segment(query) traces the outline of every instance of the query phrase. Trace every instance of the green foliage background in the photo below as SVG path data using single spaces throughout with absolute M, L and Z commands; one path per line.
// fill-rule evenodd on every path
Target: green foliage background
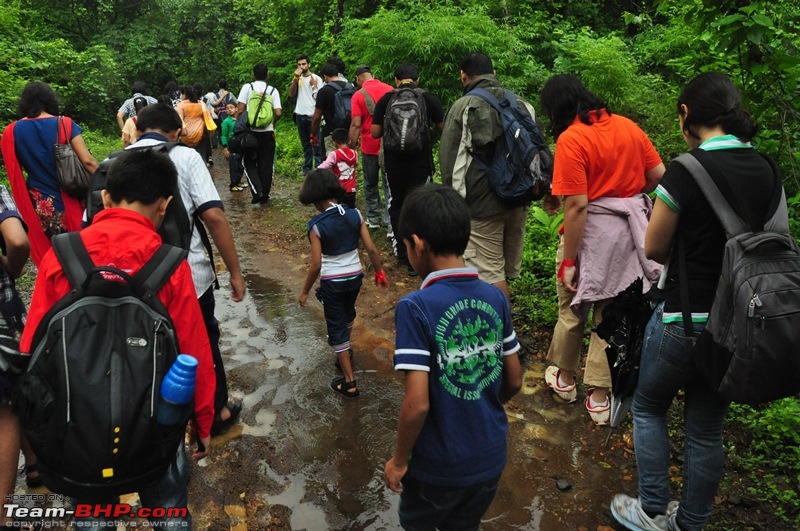
M 677 123 L 675 100 L 682 85 L 703 71 L 720 71 L 732 77 L 745 95 L 745 105 L 760 122 L 759 149 L 777 159 L 784 174 L 795 237 L 800 235 L 800 172 L 797 155 L 800 142 L 800 4 L 795 0 L 655 0 L 640 2 L 629 0 L 427 0 L 74 0 L 5 0 L 0 6 L 0 125 L 16 119 L 16 100 L 28 80 L 48 81 L 60 95 L 63 111 L 84 126 L 87 143 L 98 158 L 119 145 L 114 114 L 136 80 L 146 81 L 156 96 L 166 82 L 214 84 L 224 77 L 234 92 L 251 77 L 251 66 L 260 60 L 270 66 L 270 82 L 280 90 L 286 115 L 294 107 L 287 90 L 298 52 L 310 55 L 313 70 L 336 54 L 346 61 L 348 78 L 358 64 L 369 63 L 377 77 L 390 83 L 396 65 L 407 60 L 420 67 L 422 84 L 448 106 L 463 93 L 457 63 L 469 51 L 482 50 L 492 56 L 501 82 L 537 105 L 539 91 L 550 75 L 573 72 L 610 103 L 612 111 L 631 117 L 648 133 L 665 161 L 686 150 Z M 765 483 L 761 498 L 776 504 L 776 512 L 789 522 L 798 519 L 800 476 L 796 419 L 800 417 L 798 400 L 788 400 L 766 410 L 733 409 L 735 422 L 781 444 L 728 449 L 757 475 L 763 459 L 787 462 L 788 480 L 760 476 Z M 558 221 L 534 207 L 529 217 L 522 276 L 512 283 L 516 321 L 522 330 L 552 327 L 557 317 L 554 277 Z M 301 148 L 288 119 L 279 124 L 277 172 L 295 174 Z M 794 419 L 794 435 L 779 427 Z

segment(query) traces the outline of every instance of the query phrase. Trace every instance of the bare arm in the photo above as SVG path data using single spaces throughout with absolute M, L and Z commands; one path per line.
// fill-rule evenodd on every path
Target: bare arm
M 299 81 L 300 77 L 299 76 L 295 74 L 289 88 L 289 96 L 293 98 L 297 96 L 299 85 Z
M 514 354 L 512 355 L 503 357 L 503 371 L 500 391 L 499 395 L 501 402 L 505 403 L 518 393 L 522 385 L 522 371 L 518 355 Z
M 564 218 L 564 260 L 575 260 L 580 249 L 586 219 L 588 211 L 588 195 L 575 195 L 565 197 Z M 577 282 L 573 280 L 575 275 L 575 267 L 565 267 L 563 272 L 564 274 L 562 281 L 564 287 L 571 291 L 576 291 L 577 286 Z
M 425 422 L 429 409 L 428 373 L 423 371 L 407 371 L 405 377 L 405 393 L 399 416 L 397 442 L 395 455 L 385 463 L 384 477 L 388 487 L 395 492 L 403 491 L 400 481 L 405 475 L 408 468 L 408 459 Z
M 321 269 L 321 257 L 322 253 L 321 248 L 321 242 L 318 236 L 312 231 L 309 234 L 311 246 L 311 257 L 307 273 L 306 279 L 303 286 L 299 300 L 300 305 L 305 307 L 307 303 L 307 299 L 310 291 L 319 276 Z
M 116 119 L 121 132 L 124 127 L 124 120 L 125 116 L 122 112 L 118 112 L 116 115 Z
M 88 172 L 92 174 L 98 169 L 99 165 L 89 151 L 82 136 L 83 135 L 77 135 L 72 139 L 70 143 L 74 151 L 81 163 Z
M 381 125 L 377 125 L 373 123 L 371 126 L 370 133 L 373 138 L 381 138 L 383 134 L 383 128 Z
M 217 207 L 206 209 L 200 216 L 208 229 L 211 236 L 230 274 L 230 281 L 232 290 L 231 299 L 235 302 L 239 302 L 243 299 L 246 292 L 246 285 L 241 272 L 238 256 L 229 223 L 222 209 Z
M 351 121 L 349 132 L 349 146 L 353 149 L 357 149 L 360 143 L 360 137 L 362 120 L 362 116 L 352 116 Z
M 282 116 L 282 109 L 280 108 L 275 108 L 273 111 L 274 118 L 273 120 L 273 124 L 278 122 Z
M 30 253 L 30 244 L 27 235 L 20 219 L 13 217 L 8 217 L 0 223 L 0 235 L 5 242 L 6 252 L 4 255 L 0 255 L 0 263 L 12 278 L 17 278 L 21 275 L 23 271 Z
M 663 175 L 665 171 L 665 167 L 663 163 L 660 164 L 650 169 L 645 172 L 645 177 L 646 181 L 645 186 L 642 190 L 643 193 L 649 193 L 655 190 Z
M 360 232 L 360 236 L 366 249 L 374 270 L 376 273 L 382 270 L 382 266 L 379 252 L 371 238 L 370 234 L 365 222 L 362 221 Z
M 311 123 L 311 134 L 316 136 L 319 132 L 319 126 L 322 115 L 322 110 L 316 107 L 313 115 Z
M 237 105 L 238 112 L 241 113 L 246 111 L 246 103 L 242 102 L 238 102 Z
M 649 259 L 662 264 L 666 263 L 670 255 L 678 224 L 680 214 L 674 211 L 663 201 L 657 199 L 654 205 L 645 237 L 645 256 Z

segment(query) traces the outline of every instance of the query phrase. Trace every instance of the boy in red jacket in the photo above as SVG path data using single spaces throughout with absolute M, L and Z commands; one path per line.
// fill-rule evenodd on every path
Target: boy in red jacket
M 333 130 L 331 137 L 336 149 L 328 154 L 327 159 L 317 168 L 332 170 L 345 192 L 342 204 L 346 205 L 351 208 L 355 208 L 357 156 L 357 152 L 349 147 L 349 130 L 341 128 Z
M 156 229 L 163 221 L 167 207 L 177 186 L 177 170 L 168 155 L 149 151 L 131 151 L 120 154 L 108 175 L 107 188 L 102 192 L 105 209 L 96 215 L 92 224 L 79 233 L 94 264 L 111 265 L 134 276 L 163 243 Z M 215 373 L 207 334 L 195 332 L 204 323 L 188 263 L 184 260 L 157 294 L 172 319 L 182 352 L 189 353 L 198 360 L 194 405 L 195 426 L 200 443 L 192 456 L 196 460 L 207 456 L 210 446 L 210 431 L 214 416 Z M 72 289 L 52 248 L 44 256 L 39 268 L 27 321 L 20 343 L 21 352 L 30 353 L 35 332 L 46 313 Z M 175 458 L 162 479 L 140 491 L 139 496 L 144 507 L 187 507 L 188 487 L 188 469 L 183 445 L 180 445 Z M 188 511 L 185 518 L 167 519 L 171 525 L 192 527 Z M 80 500 L 113 504 L 116 500 Z

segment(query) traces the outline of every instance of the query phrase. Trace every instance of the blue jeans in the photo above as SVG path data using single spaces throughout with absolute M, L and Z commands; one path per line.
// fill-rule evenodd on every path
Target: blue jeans
M 677 521 L 684 531 L 702 529 L 708 520 L 721 477 L 724 459 L 722 440 L 722 429 L 729 402 L 719 396 L 708 384 L 694 366 L 692 356 L 692 342 L 686 338 L 682 323 L 663 324 L 663 302 L 656 310 L 646 328 L 638 383 L 633 402 L 634 438 L 639 479 L 639 497 L 644 510 L 662 514 L 666 512 L 670 494 L 669 482 L 670 450 L 667 413 L 674 397 L 681 388 L 685 389 L 685 427 L 683 484 Z M 695 333 L 701 331 L 705 325 L 697 323 L 693 325 Z
M 470 531 L 479 529 L 481 519 L 493 500 L 497 489 L 500 477 L 473 485 L 462 487 L 448 487 L 429 484 L 407 476 L 402 479 L 403 489 L 400 500 L 399 515 L 401 527 L 407 531 L 425 531 L 437 529 L 441 531 Z
M 382 177 L 382 186 L 386 205 L 388 205 L 390 194 L 386 173 L 382 171 L 379 166 L 379 155 L 370 155 L 362 153 L 362 165 L 364 177 L 364 193 L 366 201 L 367 218 L 371 223 L 380 224 L 382 219 L 384 225 L 390 226 L 390 221 L 388 211 L 388 206 L 384 210 L 381 203 L 379 177 Z
M 138 491 L 142 508 L 187 508 L 185 518 L 174 517 L 156 518 L 151 518 L 150 522 L 157 522 L 157 529 L 191 529 L 192 525 L 191 516 L 188 511 L 188 467 L 184 444 L 180 443 L 176 455 L 162 479 L 154 484 Z M 115 518 L 97 517 L 81 518 L 75 517 L 75 527 L 81 528 L 112 529 L 106 524 Z M 72 499 L 73 507 L 79 503 L 84 503 L 104 505 L 111 505 L 119 503 L 119 497 L 115 496 L 106 498 L 90 499 Z M 115 519 L 124 521 L 130 517 L 122 516 Z
M 305 115 L 295 114 L 295 121 L 297 128 L 300 141 L 303 149 L 304 157 L 304 161 L 302 169 L 306 171 L 316 168 L 322 163 L 322 150 L 321 145 L 312 146 L 310 138 L 312 117 Z

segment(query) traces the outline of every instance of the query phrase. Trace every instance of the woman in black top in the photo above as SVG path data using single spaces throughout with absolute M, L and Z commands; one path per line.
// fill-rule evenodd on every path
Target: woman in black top
M 656 191 L 657 198 L 645 238 L 645 251 L 648 258 L 668 265 L 665 289 L 667 298 L 655 311 L 646 329 L 638 387 L 633 401 L 634 437 L 639 475 L 639 499 L 620 494 L 611 502 L 611 512 L 617 520 L 632 529 L 694 530 L 705 528 L 721 478 L 724 456 L 722 444 L 722 426 L 729 404 L 706 382 L 693 363 L 693 344 L 684 331 L 679 281 L 678 251 L 672 249 L 677 237 L 683 239 L 686 258 L 686 278 L 689 285 L 691 319 L 695 335 L 705 327 L 721 271 L 723 251 L 726 239 L 721 225 L 695 180 L 681 164 L 670 164 Z M 683 90 L 678 100 L 678 115 L 684 139 L 736 212 L 755 230 L 761 230 L 775 189 L 781 183 L 769 164 L 750 144 L 757 128 L 749 113 L 741 108 L 741 95 L 728 77 L 717 73 L 705 73 L 692 80 Z M 685 389 L 684 482 L 679 503 L 670 502 L 670 449 L 666 414 L 679 389 Z

